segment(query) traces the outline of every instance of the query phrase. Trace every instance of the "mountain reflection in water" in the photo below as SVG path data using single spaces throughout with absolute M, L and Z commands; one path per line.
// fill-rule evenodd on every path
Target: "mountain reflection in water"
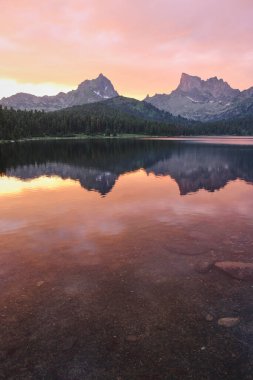
M 72 141 L 34 142 L 18 144 L 10 144 L 1 146 L 1 164 L 0 168 L 2 175 L 18 178 L 22 180 L 29 180 L 44 176 L 58 176 L 64 179 L 71 179 L 79 182 L 85 189 L 98 191 L 101 195 L 105 195 L 111 191 L 120 175 L 143 168 L 147 174 L 153 173 L 157 176 L 169 176 L 177 182 L 181 196 L 203 189 L 211 192 L 222 188 L 230 181 L 240 179 L 253 184 L 253 147 L 249 146 L 223 145 L 177 142 L 173 141 L 135 140 L 114 140 L 110 141 L 100 140 L 93 141 Z

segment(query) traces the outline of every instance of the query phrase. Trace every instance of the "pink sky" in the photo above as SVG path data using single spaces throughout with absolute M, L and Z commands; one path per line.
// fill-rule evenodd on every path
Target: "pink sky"
M 34 0 L 0 0 L 1 9 L 0 18 L 0 97 L 23 90 L 38 93 L 51 93 L 59 90 L 75 88 L 84 79 L 97 77 L 100 72 L 108 76 L 121 94 L 142 98 L 149 94 L 169 92 L 177 86 L 182 71 L 205 78 L 213 76 L 221 77 L 234 87 L 244 89 L 253 86 L 253 0 L 94 0 L 45 0 L 41 2 Z

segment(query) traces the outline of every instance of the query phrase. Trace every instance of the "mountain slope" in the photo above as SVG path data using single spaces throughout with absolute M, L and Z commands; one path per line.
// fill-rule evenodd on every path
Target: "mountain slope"
M 91 117 L 98 117 L 102 115 L 104 119 L 108 119 L 117 117 L 117 119 L 123 118 L 121 119 L 127 118 L 132 121 L 145 122 L 145 121 L 165 123 L 169 123 L 177 125 L 191 125 L 195 123 L 182 117 L 173 116 L 171 113 L 161 110 L 145 101 L 141 101 L 131 98 L 120 96 L 101 102 L 76 106 L 58 111 L 56 112 L 61 115 L 65 114 L 72 115 L 78 115 L 82 117 L 89 115 Z
M 232 107 L 230 107 L 222 113 L 214 118 L 214 120 L 226 120 L 231 119 L 238 120 L 242 119 L 251 118 L 253 117 L 253 95 L 252 97 L 244 98 L 245 99 L 239 98 L 241 99 L 234 103 Z
M 148 97 L 144 100 L 152 104 L 161 110 L 164 110 L 173 114 L 174 115 L 180 115 L 186 118 L 201 121 L 211 121 L 225 119 L 233 117 L 234 113 L 237 116 L 243 116 L 244 109 L 248 108 L 249 104 L 253 104 L 253 88 L 241 92 L 241 90 L 233 89 L 225 82 L 217 77 L 211 78 L 205 81 L 196 76 L 191 76 L 187 74 L 183 73 L 178 87 L 170 94 L 157 94 L 152 97 Z
M 9 108 L 11 107 L 15 109 L 39 110 L 52 111 L 61 109 L 77 105 L 92 103 L 112 98 L 118 95 L 109 79 L 108 79 L 101 73 L 96 79 L 90 80 L 86 80 L 79 85 L 77 89 L 66 93 L 62 92 L 54 96 L 45 96 L 39 97 L 29 94 L 23 93 L 19 93 L 8 98 L 3 98 L 0 100 L 0 104 Z

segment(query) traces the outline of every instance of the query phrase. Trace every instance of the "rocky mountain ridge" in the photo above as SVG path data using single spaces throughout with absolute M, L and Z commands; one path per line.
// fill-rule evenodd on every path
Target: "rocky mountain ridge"
M 45 96 L 39 97 L 34 95 L 23 93 L 19 93 L 10 97 L 1 99 L 0 104 L 9 108 L 11 107 L 15 109 L 28 110 L 36 110 L 53 111 L 73 106 L 97 102 L 109 99 L 118 96 L 117 92 L 114 88 L 110 80 L 101 73 L 96 79 L 90 80 L 86 80 L 79 85 L 76 90 L 73 90 L 67 93 L 60 92 L 60 93 L 54 96 Z
M 168 112 L 173 116 L 180 116 L 187 119 L 204 122 L 216 121 L 248 117 L 253 118 L 253 87 L 243 91 L 238 89 L 234 89 L 226 82 L 222 79 L 215 77 L 204 80 L 199 77 L 183 73 L 177 88 L 169 94 L 157 94 L 151 97 L 147 96 L 144 100 L 146 104 L 148 103 L 155 107 L 159 110 Z M 76 106 L 99 102 L 116 98 L 119 96 L 110 80 L 101 73 L 96 79 L 90 80 L 86 80 L 79 85 L 76 90 L 73 90 L 67 93 L 62 92 L 54 96 L 43 96 L 39 97 L 34 95 L 23 93 L 19 93 L 8 98 L 1 98 L 0 103 L 3 107 L 25 110 L 43 110 L 47 112 L 59 110 Z
M 243 91 L 237 89 L 233 89 L 228 83 L 215 77 L 206 80 L 206 81 L 197 76 L 193 76 L 183 73 L 180 80 L 179 86 L 169 94 L 157 94 L 151 97 L 147 96 L 145 101 L 150 103 L 159 109 L 169 112 L 175 116 L 179 115 L 188 119 L 191 119 L 199 121 L 213 121 L 243 116 L 253 115 L 253 111 L 251 107 L 253 104 L 253 87 Z

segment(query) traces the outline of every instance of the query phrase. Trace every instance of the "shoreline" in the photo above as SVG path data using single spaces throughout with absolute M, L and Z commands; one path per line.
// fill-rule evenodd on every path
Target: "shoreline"
M 37 137 L 25 138 L 14 140 L 0 140 L 0 144 L 3 143 L 15 143 L 19 142 L 36 141 L 42 141 L 61 140 L 75 140 L 104 139 L 115 139 L 136 138 L 144 138 L 148 136 L 144 135 L 126 134 L 115 136 L 91 135 L 79 134 L 81 135 L 65 136 L 49 136 Z M 158 136 L 153 136 L 156 137 Z
M 199 135 L 193 136 L 195 135 L 183 136 L 162 136 L 152 135 L 126 134 L 122 134 L 117 136 L 91 135 L 79 134 L 81 135 L 67 136 L 49 136 L 37 137 L 25 138 L 14 140 L 0 140 L 0 144 L 8 143 L 12 143 L 32 141 L 40 141 L 63 140 L 74 140 L 107 139 L 129 139 L 127 138 L 134 139 L 132 138 L 139 139 L 145 139 L 149 140 L 150 139 L 161 140 L 182 141 L 186 140 L 190 141 L 208 140 L 216 139 L 225 140 L 229 139 L 232 140 L 237 140 L 242 141 L 240 140 L 248 139 L 253 141 L 253 136 L 251 135 L 240 136 L 230 135 Z

